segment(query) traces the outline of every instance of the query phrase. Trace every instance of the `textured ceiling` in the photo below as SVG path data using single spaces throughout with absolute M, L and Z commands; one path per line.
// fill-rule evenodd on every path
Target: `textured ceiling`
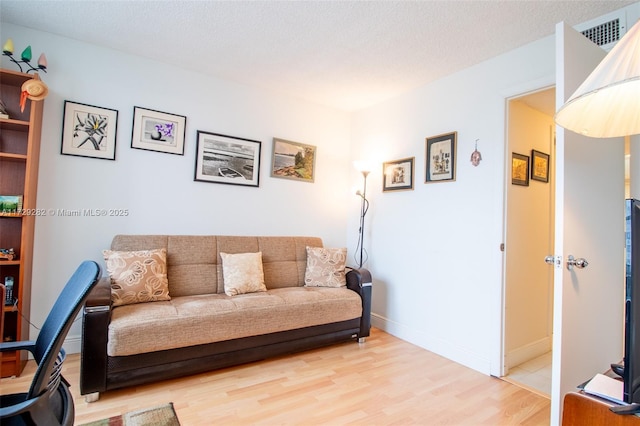
M 621 8 L 635 1 L 528 1 L 524 0 L 490 1 L 90 1 L 58 1 L 0 0 L 0 20 L 147 57 L 243 84 L 283 93 L 344 110 L 355 110 L 374 104 L 553 33 L 557 22 L 564 21 L 571 25 L 584 22 Z

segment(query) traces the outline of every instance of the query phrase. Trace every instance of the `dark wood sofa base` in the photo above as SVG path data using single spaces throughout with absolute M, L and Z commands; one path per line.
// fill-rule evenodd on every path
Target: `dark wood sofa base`
M 318 334 L 318 330 L 309 330 L 301 329 L 267 335 L 251 337 L 229 341 L 153 353 L 122 357 L 109 357 L 106 390 L 138 385 L 152 381 L 165 380 L 261 360 L 271 357 L 293 353 L 354 339 L 359 331 L 359 319 L 355 319 L 355 328 L 339 330 L 339 326 L 345 326 L 343 322 L 320 327 L 330 329 L 332 325 L 337 331 Z M 296 334 L 310 334 L 305 337 L 295 337 Z

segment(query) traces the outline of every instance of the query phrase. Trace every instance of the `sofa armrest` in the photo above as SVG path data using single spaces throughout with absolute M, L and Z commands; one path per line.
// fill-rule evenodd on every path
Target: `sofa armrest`
M 97 392 L 106 391 L 108 326 L 111 318 L 111 298 L 110 277 L 103 277 L 92 290 L 85 304 L 84 310 L 82 332 L 81 369 L 80 376 L 80 393 L 84 395 Z
M 359 339 L 370 336 L 371 320 L 372 281 L 371 272 L 364 268 L 359 269 L 350 269 L 346 274 L 347 287 L 360 295 L 362 300 L 362 314 L 360 328 Z

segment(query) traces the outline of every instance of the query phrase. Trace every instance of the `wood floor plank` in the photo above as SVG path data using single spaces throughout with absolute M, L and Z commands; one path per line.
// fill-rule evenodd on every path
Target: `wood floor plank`
M 78 354 L 68 355 L 62 372 L 71 384 L 76 408 L 76 425 L 171 401 L 183 426 L 220 424 L 249 425 L 490 425 L 549 425 L 550 403 L 548 398 L 496 378 L 484 375 L 373 328 L 371 337 L 363 344 L 352 342 L 211 372 L 104 393 L 97 402 L 87 404 L 79 393 L 79 373 L 80 359 Z M 27 390 L 34 371 L 34 363 L 30 361 L 21 377 L 0 380 L 0 393 L 5 394 Z

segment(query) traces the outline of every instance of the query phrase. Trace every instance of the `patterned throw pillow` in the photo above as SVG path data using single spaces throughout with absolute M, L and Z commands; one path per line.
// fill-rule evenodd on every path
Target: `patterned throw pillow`
M 111 281 L 111 299 L 114 306 L 147 302 L 170 300 L 168 284 L 166 261 L 166 248 L 153 250 L 131 251 L 121 251 L 103 250 L 103 254 Z
M 307 262 L 305 274 L 305 287 L 341 287 L 346 286 L 345 268 L 347 248 L 330 248 L 306 247 L 307 255 Z
M 225 295 L 233 296 L 241 294 L 266 291 L 267 290 L 264 281 L 264 277 L 262 261 L 262 252 L 230 254 L 221 252 L 224 286 Z

